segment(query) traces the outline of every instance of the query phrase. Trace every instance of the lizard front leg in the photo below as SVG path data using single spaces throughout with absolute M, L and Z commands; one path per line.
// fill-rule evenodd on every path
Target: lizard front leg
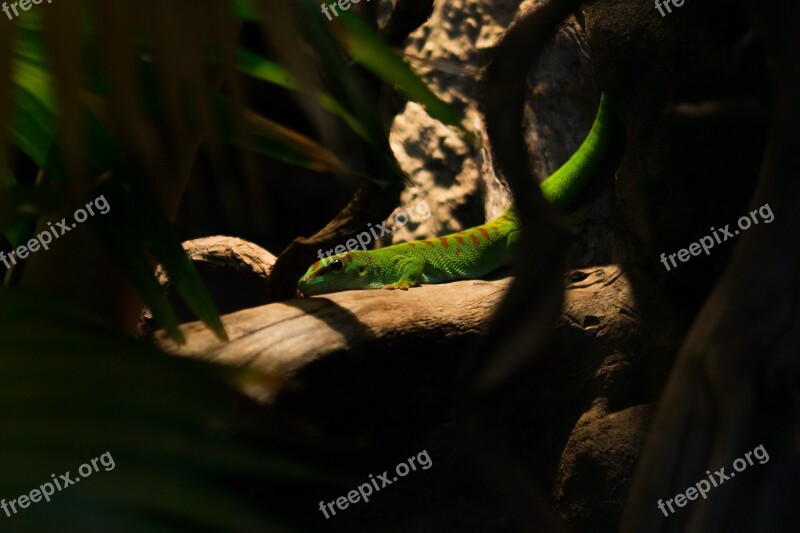
M 392 262 L 394 270 L 396 274 L 397 281 L 392 283 L 385 284 L 382 288 L 392 290 L 396 289 L 405 290 L 411 287 L 418 286 L 422 277 L 423 267 L 423 263 L 421 260 L 402 255 L 393 258 Z

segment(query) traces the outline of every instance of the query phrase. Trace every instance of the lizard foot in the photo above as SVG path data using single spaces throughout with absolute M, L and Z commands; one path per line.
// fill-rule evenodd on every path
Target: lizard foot
M 408 290 L 412 286 L 410 283 L 403 281 L 398 282 L 384 285 L 383 289 L 393 290 L 397 289 L 402 290 Z

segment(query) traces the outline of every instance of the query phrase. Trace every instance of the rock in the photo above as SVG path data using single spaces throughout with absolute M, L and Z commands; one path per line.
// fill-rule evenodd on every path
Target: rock
M 643 443 L 652 414 L 653 406 L 649 404 L 631 407 L 618 412 L 609 413 L 603 402 L 599 402 L 580 418 L 569 438 L 562 457 L 554 490 L 554 498 L 563 518 L 575 526 L 577 531 L 614 531 L 628 494 L 636 462 Z
M 422 200 L 429 204 L 434 216 L 424 222 L 400 228 L 382 241 L 383 245 L 441 235 L 481 224 L 499 215 L 511 202 L 506 186 L 496 176 L 481 117 L 477 110 L 480 74 L 488 59 L 491 48 L 518 13 L 533 5 L 526 1 L 518 11 L 519 2 L 514 0 L 488 3 L 465 0 L 456 0 L 449 2 L 437 2 L 430 20 L 410 36 L 405 51 L 411 63 L 436 94 L 464 112 L 469 126 L 478 132 L 475 146 L 468 145 L 454 131 L 428 116 L 422 107 L 415 103 L 408 103 L 402 113 L 396 116 L 390 138 L 391 145 L 401 167 L 414 184 L 403 193 L 401 209 L 407 209 Z M 531 91 L 527 104 L 524 128 L 533 171 L 544 179 L 559 167 L 579 146 L 589 129 L 595 114 L 599 91 L 592 81 L 578 23 L 572 18 L 558 33 L 539 64 L 533 67 L 530 75 Z

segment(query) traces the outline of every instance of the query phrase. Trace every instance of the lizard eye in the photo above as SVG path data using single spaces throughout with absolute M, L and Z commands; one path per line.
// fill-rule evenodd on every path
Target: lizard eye
M 341 271 L 344 267 L 344 266 L 343 262 L 339 259 L 333 259 L 330 264 L 331 270 L 336 272 Z

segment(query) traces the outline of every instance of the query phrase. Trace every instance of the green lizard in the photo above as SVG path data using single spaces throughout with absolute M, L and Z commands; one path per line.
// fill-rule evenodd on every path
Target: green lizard
M 298 282 L 298 292 L 305 296 L 359 289 L 406 289 L 422 284 L 444 283 L 464 279 L 480 278 L 506 263 L 513 253 L 519 234 L 519 221 L 512 205 L 499 217 L 485 224 L 442 237 L 402 243 L 379 249 L 348 251 L 315 262 Z M 566 163 L 541 184 L 542 193 L 546 200 L 564 210 L 575 198 L 596 171 L 610 141 L 614 121 L 612 108 L 607 96 L 603 93 L 593 126 L 582 144 Z

